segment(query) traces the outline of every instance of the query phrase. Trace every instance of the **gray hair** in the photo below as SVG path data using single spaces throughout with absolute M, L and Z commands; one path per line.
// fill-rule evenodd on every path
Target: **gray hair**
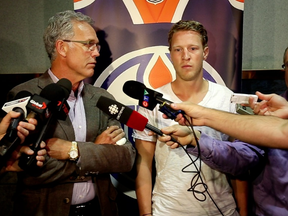
M 56 41 L 60 39 L 69 39 L 73 37 L 74 35 L 73 26 L 73 22 L 76 21 L 81 22 L 85 22 L 89 24 L 92 26 L 94 22 L 90 17 L 83 14 L 79 12 L 76 12 L 69 10 L 61 12 L 60 12 L 53 16 L 48 20 L 48 25 L 44 33 L 43 38 L 47 54 L 51 61 L 55 60 L 56 56 L 55 47 Z

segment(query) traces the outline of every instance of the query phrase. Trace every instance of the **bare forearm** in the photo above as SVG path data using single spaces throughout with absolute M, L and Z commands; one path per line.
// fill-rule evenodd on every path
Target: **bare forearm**
M 145 184 L 141 184 L 139 181 L 137 184 L 136 182 L 136 191 L 137 199 L 139 210 L 139 214 L 141 215 L 149 213 L 152 211 L 152 205 L 151 201 L 152 197 L 152 184 L 149 184 L 147 181 Z
M 146 166 L 140 165 L 142 164 L 137 163 L 137 175 L 135 183 L 136 189 L 136 193 L 139 210 L 140 215 L 141 215 L 152 212 L 151 211 L 151 207 L 152 189 L 152 181 L 151 170 Z
M 203 119 L 204 125 L 211 127 L 222 132 L 245 142 L 253 144 L 267 147 L 282 148 L 288 148 L 287 140 L 288 134 L 288 121 L 286 120 L 275 117 L 267 116 L 241 115 L 233 114 L 216 110 L 206 109 L 203 114 Z
M 139 208 L 139 213 L 140 215 L 144 215 L 150 213 L 151 213 L 152 209 L 152 201 L 151 203 L 152 197 L 152 163 L 155 150 L 155 146 L 157 144 L 154 142 L 147 141 L 136 139 L 135 144 L 138 151 L 136 162 L 137 175 L 136 178 L 136 190 L 137 200 Z
M 237 179 L 231 181 L 232 183 L 233 190 L 234 192 L 237 205 L 237 206 L 240 216 L 247 216 L 248 214 L 248 207 L 249 187 L 249 183 L 246 181 L 242 181 Z

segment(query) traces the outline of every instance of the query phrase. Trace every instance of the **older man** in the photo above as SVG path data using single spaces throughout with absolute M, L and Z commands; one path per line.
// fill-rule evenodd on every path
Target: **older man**
M 66 120 L 58 120 L 51 123 L 46 135 L 47 149 L 50 156 L 42 169 L 41 176 L 33 177 L 26 175 L 19 175 L 19 191 L 14 208 L 17 215 L 51 215 L 55 216 L 82 215 L 97 215 L 114 216 L 118 214 L 116 202 L 117 193 L 111 182 L 109 173 L 130 171 L 133 166 L 135 155 L 135 150 L 129 141 L 120 146 L 115 143 L 125 136 L 120 124 L 106 115 L 95 106 L 101 95 L 114 99 L 106 90 L 84 83 L 83 80 L 93 75 L 97 57 L 100 49 L 99 41 L 93 27 L 91 18 L 82 14 L 71 11 L 63 11 L 50 18 L 44 36 L 45 47 L 51 62 L 51 68 L 41 76 L 15 87 L 9 93 L 10 98 L 23 89 L 38 95 L 44 87 L 63 78 L 70 80 L 72 84 L 72 90 L 67 101 L 70 107 L 69 116 Z

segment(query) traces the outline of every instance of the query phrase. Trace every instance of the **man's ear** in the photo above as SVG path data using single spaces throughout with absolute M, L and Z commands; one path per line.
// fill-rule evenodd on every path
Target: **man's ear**
M 209 54 L 209 50 L 208 46 L 206 46 L 203 51 L 203 56 L 204 60 L 206 60 Z
M 57 40 L 56 43 L 55 47 L 56 49 L 57 54 L 61 55 L 62 57 L 66 57 L 66 55 L 68 48 L 68 44 L 61 40 Z

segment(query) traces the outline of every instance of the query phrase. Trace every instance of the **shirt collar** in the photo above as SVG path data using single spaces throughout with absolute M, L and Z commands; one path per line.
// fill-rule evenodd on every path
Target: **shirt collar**
M 48 71 L 48 75 L 49 74 L 51 78 L 54 83 L 57 83 L 59 80 L 53 73 L 50 68 Z M 81 95 L 82 92 L 84 87 L 84 83 L 82 80 L 79 85 L 78 90 L 77 96 Z M 71 89 L 70 95 L 73 94 L 74 96 L 74 93 Z

